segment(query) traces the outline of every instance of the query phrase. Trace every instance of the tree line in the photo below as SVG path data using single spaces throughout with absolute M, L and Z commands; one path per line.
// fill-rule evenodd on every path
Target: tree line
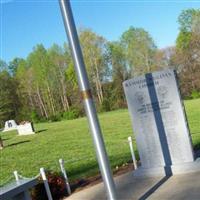
M 178 73 L 182 93 L 185 98 L 196 98 L 200 96 L 200 9 L 190 9 L 182 11 L 178 19 L 179 25 L 179 32 L 175 46 L 158 49 L 153 39 L 149 33 L 142 28 L 131 27 L 122 34 L 118 41 L 108 41 L 103 37 L 89 29 L 83 29 L 79 30 L 79 37 L 88 74 L 94 97 L 98 111 L 107 111 L 126 107 L 126 103 L 122 86 L 122 82 L 130 78 L 150 72 L 167 68 L 175 68 Z M 48 50 L 41 44 L 36 45 L 26 59 L 20 58 L 15 58 L 9 64 L 0 59 L 0 124 L 3 125 L 5 120 L 12 119 L 19 121 L 25 120 L 40 121 L 50 120 L 55 121 L 64 118 L 71 119 L 84 115 L 82 106 L 72 59 L 70 49 L 67 43 L 64 43 L 62 47 L 54 43 Z

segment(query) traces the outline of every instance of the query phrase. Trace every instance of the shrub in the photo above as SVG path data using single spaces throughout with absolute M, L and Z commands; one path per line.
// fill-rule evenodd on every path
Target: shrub
M 47 120 L 46 118 L 39 116 L 37 112 L 36 111 L 32 111 L 30 116 L 30 120 L 35 123 L 44 122 L 48 121 Z M 25 117 L 20 117 L 23 118 L 28 119 Z
M 110 103 L 108 99 L 104 99 L 101 105 L 100 106 L 100 112 L 106 112 L 111 110 L 110 105 Z
M 80 114 L 78 109 L 74 108 L 72 108 L 68 111 L 63 113 L 62 118 L 65 119 L 70 120 L 78 118 Z
M 52 122 L 60 121 L 62 119 L 62 115 L 60 114 L 55 114 L 57 115 L 53 115 L 48 119 Z
M 48 181 L 53 200 L 58 200 L 67 195 L 67 192 L 65 182 L 63 177 L 56 173 L 48 172 L 46 174 Z M 44 184 L 41 178 L 40 177 L 39 183 L 32 189 L 31 194 L 33 200 L 48 200 L 48 199 L 44 185 Z
M 194 99 L 200 98 L 200 92 L 196 91 L 198 90 L 193 90 L 191 94 L 191 98 Z

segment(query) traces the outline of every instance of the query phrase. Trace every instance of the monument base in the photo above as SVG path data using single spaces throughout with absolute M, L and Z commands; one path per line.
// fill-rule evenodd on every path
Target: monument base
M 142 166 L 138 168 L 134 171 L 133 172 L 134 177 L 142 177 L 140 178 L 146 177 L 150 177 L 161 176 L 165 176 L 165 171 L 164 167 L 148 168 L 143 168 Z
M 200 171 L 200 158 L 197 158 L 194 162 L 190 162 L 177 165 L 172 165 L 172 166 L 168 168 L 163 167 L 151 168 L 143 168 L 142 166 L 137 169 L 133 172 L 133 175 L 136 177 L 149 177 L 162 176 L 166 176 L 166 170 L 169 172 L 170 172 L 170 168 L 171 168 L 172 175 L 182 174 L 196 172 Z M 167 175 L 171 175 L 169 174 L 171 173 L 167 174 Z
M 7 132 L 15 130 L 17 130 L 17 127 L 12 127 L 14 128 L 8 128 L 10 129 L 4 128 L 2 132 Z
M 200 173 L 200 158 L 197 158 L 194 162 L 190 162 L 182 164 L 176 165 L 172 165 L 171 167 L 173 175 L 174 174 L 181 174 L 188 173 L 197 172 L 199 171 Z
M 34 129 L 33 131 L 33 127 L 31 123 L 24 123 L 26 124 L 18 125 L 17 127 L 18 135 L 26 135 L 35 134 Z

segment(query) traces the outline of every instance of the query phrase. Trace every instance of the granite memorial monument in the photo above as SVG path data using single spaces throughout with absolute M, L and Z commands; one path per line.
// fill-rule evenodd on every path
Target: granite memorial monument
M 123 83 L 125 93 L 128 105 L 128 109 L 131 116 L 134 132 L 141 162 L 141 166 L 135 173 L 136 176 L 147 176 L 162 175 L 164 174 L 169 175 L 193 171 L 200 170 L 200 162 L 194 160 L 193 150 L 185 113 L 178 86 L 176 74 L 175 70 L 167 69 L 167 70 L 151 73 L 128 80 Z

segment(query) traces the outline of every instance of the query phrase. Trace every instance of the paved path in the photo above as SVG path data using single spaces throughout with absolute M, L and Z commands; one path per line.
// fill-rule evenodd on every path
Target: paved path
M 115 178 L 115 182 L 117 187 L 118 192 L 119 200 L 142 200 L 146 199 L 153 200 L 200 200 L 200 172 L 194 173 L 190 173 L 182 175 L 178 175 L 167 178 L 163 177 L 145 178 L 139 178 L 133 177 L 133 173 L 128 173 Z M 106 196 L 104 188 L 102 183 L 91 187 L 76 193 L 65 199 L 66 200 L 106 200 Z

